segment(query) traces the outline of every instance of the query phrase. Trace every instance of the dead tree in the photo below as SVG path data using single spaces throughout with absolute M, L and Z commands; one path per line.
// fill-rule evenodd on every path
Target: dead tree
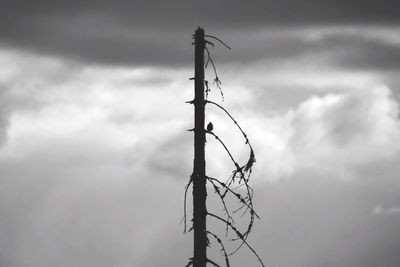
M 198 28 L 193 36 L 195 48 L 195 77 L 191 78 L 195 84 L 195 95 L 194 100 L 187 102 L 194 105 L 194 128 L 190 130 L 194 132 L 194 163 L 193 172 L 185 188 L 184 201 L 184 221 L 186 234 L 186 201 L 188 189 L 193 185 L 193 223 L 189 231 L 194 230 L 194 253 L 186 266 L 205 267 L 209 263 L 215 266 L 222 266 L 207 257 L 207 248 L 211 243 L 210 238 L 221 247 L 221 251 L 226 267 L 230 266 L 229 258 L 243 246 L 247 246 L 263 267 L 264 265 L 261 259 L 247 241 L 248 236 L 252 230 L 254 219 L 259 217 L 253 208 L 253 190 L 249 184 L 250 177 L 255 159 L 254 151 L 246 134 L 231 114 L 223 107 L 215 102 L 208 100 L 208 94 L 210 90 L 209 82 L 205 78 L 204 69 L 211 65 L 214 75 L 213 83 L 219 90 L 223 100 L 223 94 L 216 67 L 210 53 L 208 45 L 214 47 L 214 43 L 209 40 L 215 40 L 230 49 L 226 44 L 217 37 L 205 34 L 203 29 Z M 249 157 L 246 163 L 241 165 L 235 159 L 232 153 L 219 136 L 215 134 L 211 123 L 205 130 L 205 108 L 208 103 L 225 113 L 242 134 L 245 143 L 249 148 Z M 222 146 L 231 160 L 234 168 L 230 176 L 224 181 L 220 178 L 206 176 L 205 148 L 206 134 L 213 136 Z M 230 231 L 234 236 L 230 241 L 239 242 L 236 248 L 229 252 L 220 236 L 207 228 L 206 221 L 207 217 L 225 224 L 226 237 Z M 206 207 L 207 191 L 207 181 L 211 185 L 220 200 L 223 211 L 223 216 L 208 211 Z M 235 225 L 234 215 L 240 211 L 249 217 L 249 221 L 245 230 L 241 230 Z M 230 197 L 240 204 L 234 209 L 230 208 L 226 200 Z M 208 57 L 205 62 L 205 55 Z

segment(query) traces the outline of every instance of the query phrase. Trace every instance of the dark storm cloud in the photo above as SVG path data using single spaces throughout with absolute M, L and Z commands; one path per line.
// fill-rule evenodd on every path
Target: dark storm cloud
M 47 0 L 31 2 L 27 1 L 7 1 L 2 5 L 3 15 L 9 19 L 14 17 L 22 19 L 28 17 L 39 17 L 46 14 L 52 16 L 67 19 L 77 15 L 98 14 L 104 16 L 110 16 L 121 21 L 128 21 L 146 27 L 159 26 L 173 26 L 181 28 L 186 28 L 185 24 L 192 24 L 188 26 L 192 28 L 194 23 L 205 23 L 216 26 L 221 25 L 227 27 L 251 27 L 268 24 L 280 24 L 335 23 L 350 22 L 373 23 L 380 22 L 391 23 L 400 21 L 399 3 L 393 0 L 375 1 L 367 2 L 359 0 L 353 1 L 316 0 L 308 1 L 281 0 L 265 1 L 254 0 L 244 3 L 238 0 L 231 1 L 227 0 L 215 2 L 210 0 L 202 1 L 192 1 L 174 0 L 166 2 L 153 0 L 145 1 L 133 1 L 129 2 L 120 0 L 110 2 L 105 0 L 97 1 L 93 0 L 79 1 L 52 1 Z
M 342 67 L 373 70 L 396 70 L 400 68 L 400 45 L 388 42 L 387 40 L 381 40 L 369 38 L 365 36 L 352 34 L 336 33 L 309 45 L 315 47 L 309 49 L 312 50 L 322 52 L 326 52 L 330 54 L 329 61 L 334 64 Z
M 153 1 L 111 1 L 5 1 L 0 12 L 0 41 L 6 45 L 96 62 L 115 64 L 176 64 L 189 63 L 193 58 L 190 35 L 199 24 L 212 32 L 223 33 L 231 31 L 244 31 L 268 27 L 324 25 L 337 24 L 391 24 L 400 22 L 400 10 L 396 1 L 383 1 L 371 3 L 359 1 L 247 1 L 244 5 L 243 1 Z M 286 51 L 288 57 L 295 48 L 301 51 L 301 44 L 295 43 L 293 48 L 288 46 L 276 51 L 264 51 L 263 54 L 277 57 Z M 243 58 L 258 58 L 262 53 L 252 52 L 251 40 L 242 40 L 249 48 L 243 57 L 239 50 L 237 60 Z

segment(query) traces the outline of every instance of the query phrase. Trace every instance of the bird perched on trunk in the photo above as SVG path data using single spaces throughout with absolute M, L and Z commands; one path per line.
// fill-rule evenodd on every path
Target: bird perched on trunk
M 210 123 L 208 123 L 207 127 L 207 131 L 210 132 L 214 131 L 213 130 L 213 125 L 210 121 Z

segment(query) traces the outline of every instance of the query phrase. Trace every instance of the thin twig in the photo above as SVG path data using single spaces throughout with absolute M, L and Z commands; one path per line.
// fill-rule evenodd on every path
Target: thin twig
M 232 161 L 236 167 L 239 167 L 238 163 L 236 161 L 233 157 L 230 151 L 225 144 L 217 135 L 210 131 L 206 131 L 206 133 L 214 136 L 222 145 L 228 154 Z
M 211 56 L 209 49 L 206 47 L 205 46 L 205 50 L 207 54 L 207 60 L 205 66 L 206 69 L 208 65 L 210 62 L 213 68 L 214 74 L 215 75 L 214 82 L 219 90 L 222 98 L 222 101 L 224 101 L 224 95 L 221 86 L 222 83 L 220 79 L 219 78 L 217 70 L 214 62 Z
M 184 222 L 184 233 L 186 233 L 187 225 L 186 220 L 187 222 L 186 208 L 187 192 L 193 180 L 193 173 L 190 177 L 190 179 L 188 183 L 185 187 L 184 198 L 184 218 L 183 216 Z
M 208 103 L 212 104 L 216 106 L 226 113 L 229 117 L 234 123 L 238 128 L 244 137 L 247 145 L 248 144 L 252 149 L 251 143 L 250 145 L 250 141 L 247 136 L 247 135 L 236 120 L 233 117 L 225 108 L 218 104 L 212 101 L 208 100 L 206 100 L 206 103 Z
M 208 262 L 215 266 L 216 267 L 223 267 L 221 266 L 210 259 L 207 258 L 207 262 Z
M 230 227 L 235 233 L 243 242 L 252 252 L 256 257 L 262 266 L 265 267 L 265 266 L 262 261 L 258 254 L 256 252 L 248 243 L 241 232 L 237 230 L 237 228 L 230 223 L 228 222 L 224 219 L 216 215 L 211 213 L 207 213 L 208 215 L 217 219 L 223 222 L 228 223 Z M 232 255 L 231 253 L 230 255 Z
M 214 237 L 220 245 L 221 246 L 221 250 L 223 253 L 225 259 L 226 267 L 230 267 L 229 257 L 226 250 L 224 245 L 221 239 L 215 234 L 209 231 L 207 231 L 207 233 Z
M 227 45 L 227 44 L 217 37 L 210 35 L 204 35 L 205 37 L 212 38 L 218 41 L 222 44 L 229 49 L 230 49 L 232 48 Z
M 189 267 L 189 266 L 193 265 L 193 258 L 190 258 L 188 264 L 187 262 L 187 266 L 186 264 L 185 267 Z
M 212 183 L 216 182 L 220 184 L 220 185 L 231 193 L 237 198 L 241 201 L 240 202 L 250 209 L 253 209 L 245 200 L 241 195 L 235 192 L 224 183 L 219 181 L 219 180 L 213 177 L 207 176 L 207 179 Z M 255 216 L 259 219 L 260 219 L 256 212 L 254 212 Z

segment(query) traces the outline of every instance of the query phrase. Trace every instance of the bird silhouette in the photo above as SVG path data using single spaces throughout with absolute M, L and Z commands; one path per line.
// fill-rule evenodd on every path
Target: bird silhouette
M 210 123 L 208 123 L 207 127 L 207 131 L 210 132 L 214 131 L 213 130 L 213 125 L 210 121 Z

